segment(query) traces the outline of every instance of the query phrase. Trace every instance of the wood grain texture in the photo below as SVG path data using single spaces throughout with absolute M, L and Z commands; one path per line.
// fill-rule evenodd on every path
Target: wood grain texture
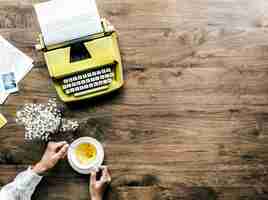
M 113 0 L 109 1 L 97 0 L 101 14 L 111 20 L 118 30 L 120 47 L 124 64 L 126 84 L 120 92 L 97 100 L 82 102 L 76 105 L 66 105 L 59 101 L 65 109 L 64 114 L 67 118 L 80 119 L 80 128 L 75 137 L 87 135 L 101 140 L 105 148 L 105 163 L 111 168 L 113 180 L 105 199 L 132 200 L 138 199 L 153 200 L 260 200 L 268 199 L 268 82 L 268 20 L 267 16 L 268 2 L 263 0 L 211 0 L 197 1 L 193 0 L 167 1 L 153 0 L 133 1 Z M 44 148 L 44 144 L 24 142 L 24 129 L 15 122 L 16 110 L 26 103 L 32 102 L 45 103 L 49 98 L 57 96 L 50 79 L 41 53 L 33 49 L 39 29 L 31 0 L 0 0 L 0 34 L 35 60 L 35 67 L 20 84 L 20 91 L 14 95 L 10 95 L 5 105 L 0 107 L 0 111 L 8 118 L 8 125 L 0 131 L 0 186 L 8 183 L 17 173 L 38 160 Z M 62 161 L 40 184 L 32 199 L 43 200 L 47 199 L 82 200 L 88 199 L 88 177 L 79 175 L 72 171 L 66 161 Z

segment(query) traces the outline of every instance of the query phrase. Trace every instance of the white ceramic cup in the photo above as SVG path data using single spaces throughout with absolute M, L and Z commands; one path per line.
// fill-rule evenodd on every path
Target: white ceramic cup
M 95 139 L 91 137 L 82 137 L 80 138 L 79 138 L 70 144 L 67 155 L 69 163 L 72 168 L 79 173 L 84 174 L 89 174 L 93 171 L 96 171 L 101 165 L 104 159 L 104 151 L 102 146 L 100 142 L 99 142 Z M 89 144 L 93 145 L 96 149 L 96 156 L 95 160 L 94 160 L 87 165 L 84 165 L 79 162 L 77 156 L 76 158 L 75 152 L 76 148 L 81 144 Z

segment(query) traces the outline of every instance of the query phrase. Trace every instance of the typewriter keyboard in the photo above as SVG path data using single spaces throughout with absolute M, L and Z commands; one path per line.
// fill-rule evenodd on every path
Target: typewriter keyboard
M 102 67 L 98 69 L 89 71 L 86 71 L 80 74 L 77 74 L 71 77 L 66 78 L 62 80 L 62 88 L 64 92 L 68 95 L 72 94 L 75 96 L 80 96 L 96 92 L 107 89 L 112 81 L 114 77 L 114 73 L 113 71 L 115 64 L 110 64 Z

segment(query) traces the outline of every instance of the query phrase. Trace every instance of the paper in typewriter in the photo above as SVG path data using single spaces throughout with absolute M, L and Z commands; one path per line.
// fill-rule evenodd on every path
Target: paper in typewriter
M 34 5 L 37 15 L 38 19 L 41 29 L 44 41 L 47 46 L 60 43 L 87 36 L 96 33 L 102 32 L 101 20 L 98 12 L 95 0 L 52 0 L 50 1 L 41 3 Z

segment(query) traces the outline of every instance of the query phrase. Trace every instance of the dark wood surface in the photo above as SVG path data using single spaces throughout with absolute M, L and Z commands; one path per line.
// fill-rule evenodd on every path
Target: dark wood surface
M 261 200 L 268 199 L 268 79 L 268 3 L 264 0 L 165 0 L 97 0 L 101 15 L 107 17 L 116 27 L 119 33 L 119 39 L 125 71 L 126 84 L 123 90 L 116 94 L 70 107 L 60 102 L 65 108 L 65 117 L 80 120 L 81 128 L 77 135 L 88 135 L 98 138 L 105 146 L 105 162 L 111 169 L 113 180 L 106 198 L 116 200 L 180 200 Z M 34 46 L 39 28 L 32 6 L 33 0 L 0 0 L 0 33 L 16 46 L 35 60 L 35 67 L 20 84 L 20 92 L 15 95 L 10 95 L 5 105 L 1 106 L 0 110 L 8 119 L 8 125 L 0 131 L 0 185 L 4 185 L 13 179 L 17 173 L 38 160 L 42 153 L 43 145 L 24 142 L 24 129 L 15 122 L 16 110 L 26 103 L 36 102 L 45 103 L 49 98 L 57 96 L 48 75 L 42 54 L 35 51 Z M 33 198 L 37 200 L 84 200 L 88 199 L 88 177 L 79 175 L 72 171 L 66 161 L 62 161 L 40 184 Z

